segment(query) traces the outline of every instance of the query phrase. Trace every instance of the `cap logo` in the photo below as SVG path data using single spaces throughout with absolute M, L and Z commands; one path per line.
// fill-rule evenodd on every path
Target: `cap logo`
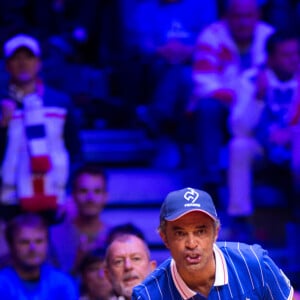
M 200 205 L 199 203 L 195 203 L 199 197 L 199 193 L 193 189 L 192 188 L 188 188 L 188 191 L 184 194 L 184 198 L 191 203 L 187 203 L 183 206 L 187 207 L 196 206 L 196 207 L 200 207 Z

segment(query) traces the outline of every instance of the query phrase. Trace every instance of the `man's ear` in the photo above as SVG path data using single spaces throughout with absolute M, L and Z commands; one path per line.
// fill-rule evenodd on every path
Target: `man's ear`
M 168 243 L 168 241 L 165 233 L 161 231 L 159 231 L 160 236 L 164 244 L 167 248 L 169 248 Z
M 109 271 L 107 267 L 108 266 L 104 266 L 103 271 L 106 278 L 110 283 L 112 281 L 110 275 Z
M 215 243 L 217 241 L 219 234 L 220 226 L 218 225 L 215 229 Z
M 157 266 L 157 261 L 155 260 L 151 260 L 150 263 L 150 270 L 153 271 Z

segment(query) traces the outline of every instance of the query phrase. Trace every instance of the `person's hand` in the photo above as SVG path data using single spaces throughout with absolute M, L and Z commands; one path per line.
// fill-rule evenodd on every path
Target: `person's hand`
M 178 64 L 187 62 L 191 59 L 193 51 L 193 46 L 187 45 L 180 42 L 179 40 L 175 39 L 171 39 L 166 44 L 159 47 L 158 47 L 157 51 L 158 55 L 165 59 L 168 63 L 173 64 Z
M 1 112 L 1 120 L 0 122 L 2 127 L 7 127 L 13 115 L 16 108 L 16 102 L 10 99 L 2 99 L 1 102 L 0 106 Z

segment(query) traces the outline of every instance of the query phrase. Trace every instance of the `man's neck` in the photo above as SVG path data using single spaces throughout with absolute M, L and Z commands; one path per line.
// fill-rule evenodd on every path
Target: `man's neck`
M 190 276 L 190 274 L 188 279 L 182 277 L 183 279 L 189 287 L 191 289 L 198 292 L 207 297 L 215 281 L 216 264 L 215 261 L 214 254 L 213 257 L 210 261 L 208 265 L 206 267 L 206 271 L 204 272 L 202 271 L 203 276 L 199 276 L 199 272 L 196 272 L 195 275 Z
M 275 74 L 279 81 L 283 82 L 287 82 L 293 79 L 295 76 L 296 75 L 284 72 L 276 71 L 278 70 L 273 69 L 274 74 Z
M 98 216 L 85 218 L 85 217 L 79 215 L 75 220 L 75 223 L 77 227 L 81 232 L 89 234 L 90 233 L 94 233 L 100 231 L 103 226 L 103 224 L 99 217 Z
M 31 81 L 27 82 L 12 82 L 12 83 L 18 91 L 22 92 L 23 95 L 27 95 L 35 92 L 36 90 L 36 81 Z
M 241 54 L 248 52 L 251 44 L 251 42 L 247 41 L 243 41 L 236 43 L 238 49 Z
M 30 268 L 23 268 L 22 266 L 14 265 L 15 270 L 19 276 L 22 280 L 38 280 L 40 277 L 40 267 Z

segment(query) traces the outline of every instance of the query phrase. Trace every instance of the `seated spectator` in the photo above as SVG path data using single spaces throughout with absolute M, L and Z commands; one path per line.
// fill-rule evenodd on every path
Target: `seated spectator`
M 253 197 L 253 172 L 260 171 L 267 175 L 264 180 L 265 184 L 270 184 L 285 191 L 286 201 L 290 201 L 291 209 L 296 210 L 296 204 L 299 200 L 300 169 L 299 148 L 300 134 L 299 119 L 300 115 L 299 104 L 299 93 L 300 89 L 299 78 L 300 47 L 298 37 L 290 33 L 276 32 L 269 37 L 266 46 L 268 58 L 266 68 L 254 68 L 244 73 L 241 82 L 240 92 L 230 118 L 230 123 L 233 136 L 230 142 L 229 151 L 229 170 L 228 174 L 229 192 L 229 199 L 228 212 L 231 216 L 242 219 L 251 216 L 254 210 Z M 285 169 L 291 172 L 294 181 L 293 187 L 288 183 L 290 179 L 285 176 L 279 180 L 279 171 L 281 172 Z M 293 188 L 295 193 L 290 193 Z M 267 174 L 265 170 L 271 170 Z
M 148 130 L 157 141 L 160 148 L 165 150 L 168 144 L 173 147 L 175 155 L 178 150 L 178 157 L 167 154 L 162 156 L 158 153 L 156 164 L 160 166 L 175 167 L 182 163 L 181 151 L 184 143 L 190 140 L 189 132 L 184 125 L 188 123 L 184 112 L 191 94 L 193 84 L 192 79 L 192 64 L 197 35 L 206 26 L 217 19 L 217 1 L 171 0 L 147 0 L 142 2 L 137 6 L 136 15 L 137 25 L 134 29 L 137 36 L 138 47 L 146 73 L 143 78 L 144 87 L 148 93 L 143 100 L 146 106 L 139 106 L 137 112 L 140 120 L 146 123 Z
M 9 77 L 9 82 L 2 83 L 0 90 L 0 103 L 1 109 L 0 120 L 1 155 L 0 159 L 2 180 L 1 185 L 1 215 L 6 219 L 18 211 L 49 212 L 49 218 L 54 222 L 63 208 L 69 176 L 70 163 L 74 164 L 80 156 L 80 144 L 78 140 L 78 132 L 76 122 L 74 118 L 72 102 L 66 94 L 53 90 L 39 78 L 42 64 L 41 51 L 39 42 L 31 36 L 19 34 L 6 41 L 4 48 L 4 52 L 6 67 Z
M 2 299 L 11 300 L 19 299 L 68 300 L 75 300 L 79 298 L 74 283 L 69 276 L 47 264 L 46 263 L 48 248 L 48 226 L 44 219 L 38 215 L 30 214 L 22 214 L 9 221 L 6 228 L 6 238 L 9 248 L 12 261 L 11 265 L 7 266 L 0 270 L 0 294 Z
M 107 279 L 104 274 L 105 254 L 103 249 L 96 249 L 86 254 L 81 263 L 79 268 L 81 288 L 80 295 L 81 293 L 80 300 L 105 300 L 112 299 L 112 288 L 110 283 Z
M 105 273 L 113 288 L 113 291 L 116 297 L 115 299 L 121 299 L 130 300 L 131 298 L 133 287 L 142 282 L 146 277 L 156 266 L 156 261 L 150 260 L 150 251 L 146 242 L 134 233 L 127 233 L 123 231 L 116 234 L 106 249 L 106 260 Z
M 78 269 L 82 259 L 86 253 L 94 249 L 105 246 L 106 234 L 108 229 L 101 219 L 101 213 L 108 199 L 107 182 L 106 172 L 98 166 L 86 164 L 80 167 L 73 175 L 72 196 L 75 206 L 75 211 L 68 213 L 63 223 L 51 227 L 51 244 L 52 256 L 56 258 L 61 269 L 66 272 L 70 272 L 74 275 L 78 276 Z
M 236 0 L 228 0 L 223 18 L 205 28 L 200 34 L 197 41 L 193 72 L 194 86 L 193 94 L 187 110 L 194 115 L 196 136 L 195 140 L 197 172 L 199 180 L 195 182 L 197 186 L 201 185 L 212 194 L 218 203 L 218 189 L 224 180 L 220 166 L 220 155 L 222 147 L 227 144 L 229 133 L 227 129 L 228 115 L 235 102 L 238 79 L 242 71 L 251 67 L 264 64 L 266 59 L 265 50 L 265 42 L 268 36 L 273 32 L 273 28 L 259 20 L 259 8 L 255 0 L 240 1 Z

